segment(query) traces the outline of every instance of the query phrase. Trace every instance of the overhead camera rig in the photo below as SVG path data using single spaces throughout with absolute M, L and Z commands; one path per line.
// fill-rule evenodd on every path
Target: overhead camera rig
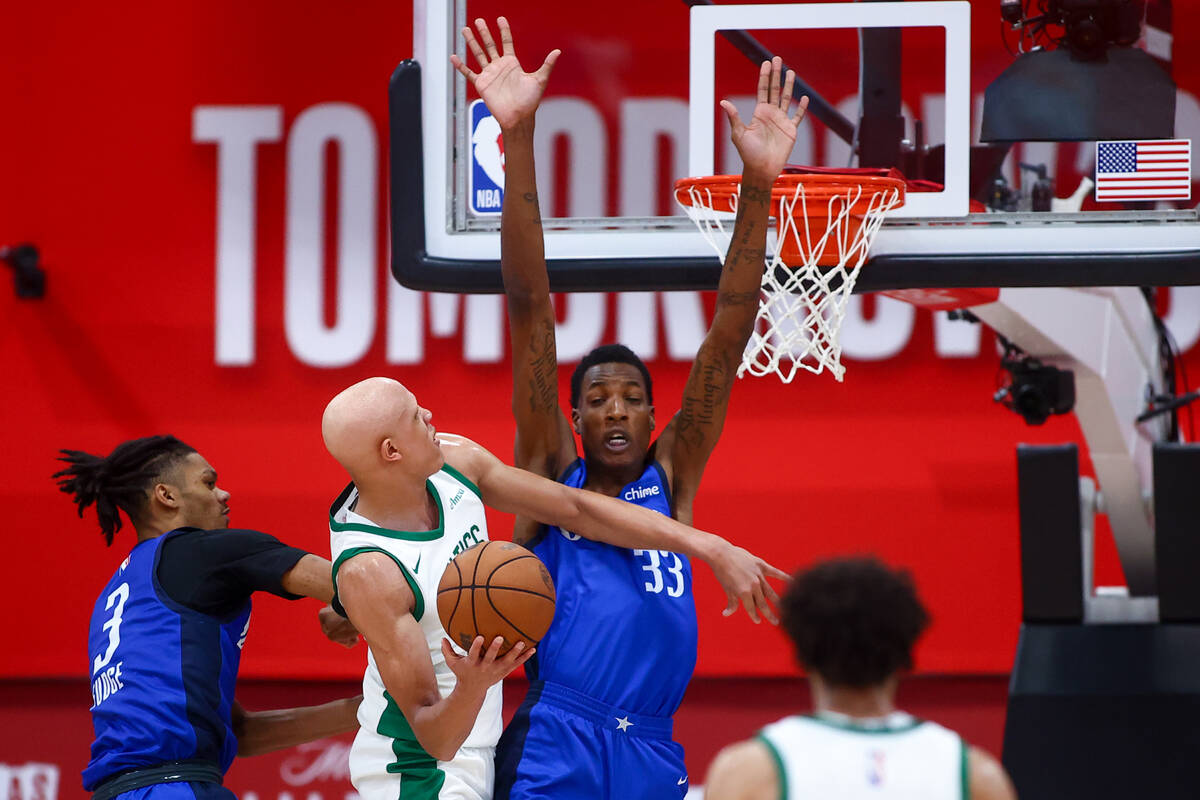
M 1031 33 L 1036 40 L 1043 33 L 1060 46 L 1065 46 L 1078 58 L 1090 60 L 1102 57 L 1109 45 L 1128 46 L 1135 44 L 1140 37 L 1145 13 L 1145 0 L 1001 0 L 1001 17 L 1010 25 Z M 1052 33 L 1051 28 L 1062 28 L 1062 35 Z

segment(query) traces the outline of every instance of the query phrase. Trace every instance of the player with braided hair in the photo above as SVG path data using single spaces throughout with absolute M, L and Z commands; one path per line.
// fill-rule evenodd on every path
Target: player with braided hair
M 123 526 L 122 511 L 136 530 L 137 542 L 98 597 L 91 618 L 88 647 L 93 694 L 92 716 L 95 733 L 90 762 L 83 772 L 83 784 L 96 800 L 217 800 L 234 797 L 220 783 L 235 754 L 254 755 L 355 729 L 359 696 L 316 706 L 264 712 L 245 711 L 233 697 L 241 650 L 248 634 L 252 593 L 263 590 L 291 600 L 306 595 L 329 603 L 333 597 L 330 562 L 257 531 L 228 529 L 230 494 L 217 485 L 217 473 L 198 451 L 174 437 L 162 435 L 125 441 L 104 457 L 77 450 L 61 450 L 66 467 L 55 474 L 60 489 L 73 498 L 80 516 L 93 505 L 108 546 Z M 358 633 L 328 607 L 321 612 L 323 626 L 330 639 L 352 647 Z
M 900 675 L 913 667 L 912 648 L 930 621 L 907 572 L 891 569 L 874 558 L 844 558 L 823 562 L 797 574 L 781 600 L 782 626 L 794 646 L 798 661 L 808 674 L 815 710 L 811 715 L 787 717 L 764 728 L 756 738 L 734 744 L 717 754 L 704 787 L 707 800 L 768 800 L 815 797 L 885 800 L 1015 800 L 1015 792 L 1001 765 L 990 754 L 966 744 L 959 735 L 937 724 L 915 718 L 895 708 L 895 698 Z

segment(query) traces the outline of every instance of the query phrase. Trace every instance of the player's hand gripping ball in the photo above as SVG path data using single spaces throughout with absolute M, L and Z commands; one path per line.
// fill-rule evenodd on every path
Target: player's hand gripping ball
M 438 587 L 437 604 L 440 620 L 451 641 L 468 651 L 476 635 L 484 636 L 486 648 L 497 635 L 504 638 L 501 655 L 520 641 L 526 642 L 526 648 L 536 646 L 550 626 L 554 612 L 556 595 L 552 579 L 544 564 L 530 550 L 511 542 L 488 541 L 474 546 L 455 557 L 446 568 Z

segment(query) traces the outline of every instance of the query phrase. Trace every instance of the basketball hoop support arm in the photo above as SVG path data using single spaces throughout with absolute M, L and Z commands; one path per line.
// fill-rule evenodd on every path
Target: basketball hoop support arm
M 1155 541 L 1152 508 L 1152 460 L 1154 443 L 1165 439 L 1166 421 L 1162 415 L 1139 424 L 1136 420 L 1145 405 L 1148 386 L 1157 392 L 1161 381 L 1157 336 L 1151 312 L 1139 289 L 1132 287 L 1099 288 L 1003 288 L 996 301 L 970 308 L 971 312 L 1035 359 L 1075 373 L 1076 412 L 1103 497 L 1099 505 L 1108 516 L 1131 597 L 1152 596 L 1156 591 Z

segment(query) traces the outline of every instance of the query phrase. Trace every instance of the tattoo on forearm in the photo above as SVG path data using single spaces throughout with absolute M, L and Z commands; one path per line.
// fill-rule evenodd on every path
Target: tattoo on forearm
M 532 211 L 534 220 L 539 226 L 542 222 L 540 214 L 540 209 L 536 192 L 525 192 L 522 196 L 524 200 L 532 205 Z
M 555 340 L 552 322 L 546 321 L 536 324 L 531 334 L 529 345 L 530 383 L 530 410 L 548 412 L 555 409 L 557 394 L 557 365 L 555 347 Z
M 703 347 L 698 354 L 693 370 L 700 378 L 698 386 L 691 386 L 693 380 L 689 378 L 689 389 L 683 398 L 680 411 L 676 421 L 677 436 L 690 447 L 697 448 L 703 444 L 708 432 L 717 421 L 717 413 L 723 410 L 729 395 L 730 364 L 719 354 Z
M 758 202 L 767 201 L 771 198 L 771 189 L 742 185 L 740 192 L 740 196 L 745 199 Z
M 719 305 L 738 306 L 758 303 L 760 296 L 760 290 L 756 289 L 754 291 L 744 292 L 719 292 L 717 300 Z

